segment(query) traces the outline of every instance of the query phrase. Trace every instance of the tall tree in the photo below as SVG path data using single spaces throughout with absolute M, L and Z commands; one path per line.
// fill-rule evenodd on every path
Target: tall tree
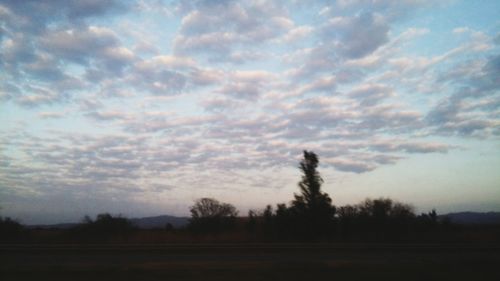
M 314 152 L 305 150 L 303 153 L 303 158 L 300 163 L 299 167 L 302 172 L 302 177 L 298 185 L 300 189 L 300 194 L 294 194 L 295 199 L 292 202 L 292 211 L 297 214 L 306 228 L 318 234 L 324 233 L 328 231 L 332 225 L 336 208 L 331 203 L 331 199 L 329 195 L 321 190 L 321 186 L 323 181 L 317 169 L 319 162 L 318 156 Z
M 291 203 L 295 206 L 302 209 L 308 209 L 312 210 L 325 205 L 331 205 L 331 200 L 328 194 L 321 191 L 321 187 L 323 180 L 317 170 L 319 162 L 318 156 L 314 152 L 305 150 L 303 153 L 304 157 L 301 161 L 299 167 L 303 174 L 301 180 L 298 184 L 301 194 L 294 194 L 295 200 Z

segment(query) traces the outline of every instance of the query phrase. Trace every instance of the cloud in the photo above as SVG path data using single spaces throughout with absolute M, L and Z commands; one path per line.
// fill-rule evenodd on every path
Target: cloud
M 325 10 L 340 12 L 324 13 L 324 22 L 313 30 L 313 35 L 317 43 L 312 46 L 306 47 L 286 56 L 285 61 L 295 66 L 289 73 L 296 79 L 306 79 L 324 73 L 335 73 L 338 82 L 348 83 L 357 82 L 369 72 L 382 68 L 387 59 L 393 58 L 403 45 L 406 44 L 414 38 L 429 33 L 428 29 L 411 27 L 400 34 L 390 36 L 391 25 L 395 18 L 379 11 L 376 3 L 364 3 L 364 5 L 354 5 L 346 12 L 341 12 L 344 8 L 334 8 Z M 406 3 L 402 5 L 403 8 L 406 4 L 412 7 L 412 3 Z M 390 3 L 386 3 L 387 6 L 397 6 Z
M 500 32 L 498 33 L 497 33 L 493 41 L 495 44 L 500 45 Z
M 201 104 L 206 110 L 211 111 L 218 112 L 225 111 L 234 110 L 239 107 L 243 107 L 244 105 L 245 104 L 241 104 L 234 100 L 226 97 L 213 97 L 211 98 L 207 98 L 201 102 Z
M 71 101 L 73 93 L 90 88 L 85 77 L 79 77 L 76 64 L 84 68 L 98 68 L 108 76 L 119 75 L 135 59 L 135 55 L 127 48 L 122 45 L 120 40 L 115 32 L 108 28 L 89 23 L 100 16 L 116 15 L 129 9 L 124 3 L 116 1 L 101 1 L 85 0 L 83 1 L 52 1 L 48 2 L 30 1 L 5 1 L 0 4 L 0 13 L 6 17 L 2 28 L 0 66 L 4 69 L 3 78 L 13 81 L 19 90 L 8 95 L 19 105 L 31 107 Z
M 3 51 L 1 55 L 3 65 L 17 65 L 21 63 L 29 63 L 35 60 L 36 57 L 34 53 L 34 49 L 28 37 L 20 34 L 16 34 L 4 39 L 2 43 L 2 49 Z
M 298 26 L 291 29 L 281 38 L 281 40 L 287 43 L 297 42 L 295 41 L 301 40 L 310 35 L 311 35 L 314 30 L 313 26 L 303 25 L 302 26 Z
M 223 79 L 224 73 L 223 71 L 211 69 L 204 69 L 194 68 L 196 69 L 192 69 L 189 73 L 190 82 L 194 85 L 199 86 L 207 86 L 212 85 L 218 83 Z
M 221 87 L 215 90 L 216 93 L 220 93 L 226 96 L 238 99 L 253 100 L 253 101 L 257 100 L 260 96 L 262 91 L 266 89 L 270 84 L 272 80 L 277 78 L 276 75 L 268 71 L 256 70 L 245 70 L 243 71 L 236 71 L 227 73 L 224 75 L 225 81 Z
M 0 86 L 0 101 L 5 100 L 9 100 L 14 96 L 20 95 L 21 91 L 15 84 L 10 83 L 6 82 L 8 83 L 1 83 Z
M 395 140 L 387 140 L 382 142 L 378 141 L 370 145 L 371 149 L 380 152 L 401 152 L 401 151 L 409 153 L 447 153 L 450 148 L 450 146 L 446 144 L 438 143 L 430 143 L 422 142 L 424 143 L 412 142 L 407 142 L 409 141 L 404 142 Z
M 444 153 L 454 154 L 463 140 L 479 139 L 491 145 L 500 134 L 498 34 L 482 29 L 476 24 L 465 22 L 453 30 L 435 29 L 432 23 L 441 23 L 441 17 L 429 22 L 425 18 L 441 12 L 439 4 L 422 13 L 415 12 L 427 7 L 428 1 L 338 1 L 334 2 L 238 1 L 179 1 L 169 2 L 57 1 L 3 1 L 0 5 L 0 69 L 0 106 L 9 120 L 0 132 L 0 190 L 12 198 L 40 198 L 40 203 L 63 198 L 72 202 L 93 201 L 97 196 L 105 202 L 125 201 L 113 207 L 169 200 L 191 200 L 194 194 L 207 193 L 224 196 L 232 192 L 261 188 L 263 182 L 273 182 L 268 188 L 281 188 L 287 185 L 288 171 L 295 171 L 303 149 L 318 152 L 325 174 L 349 173 L 362 174 L 423 154 Z M 444 38 L 438 47 L 432 40 L 437 37 Z M 415 14 L 424 15 L 409 21 Z
M 371 0 L 367 1 L 359 0 L 348 1 L 343 0 L 335 2 L 332 6 L 325 6 L 319 15 L 335 15 L 338 13 L 353 12 L 363 10 L 383 14 L 392 22 L 403 21 L 411 17 L 417 11 L 423 8 L 430 7 L 432 5 L 436 6 L 435 2 L 427 0 L 417 0 L 419 1 L 409 0 L 396 1 L 386 0 Z M 445 2 L 440 5 L 446 6 L 448 2 Z
M 17 31 L 36 33 L 42 32 L 50 23 L 61 21 L 72 21 L 77 22 L 89 18 L 124 12 L 129 8 L 121 1 L 109 0 L 98 1 L 92 0 L 58 0 L 45 2 L 35 1 L 18 1 L 12 0 L 10 1 L 2 1 L 0 7 L 0 11 L 7 16 L 7 22 L 8 28 Z
M 474 120 L 465 120 L 457 122 L 446 124 L 440 128 L 443 129 L 443 132 L 450 132 L 468 136 L 478 133 L 479 136 L 483 135 L 485 132 L 490 131 L 487 129 L 494 128 L 498 128 L 499 126 L 498 122 L 487 120 L 480 120 L 476 119 Z
M 155 95 L 163 95 L 180 94 L 185 89 L 187 82 L 187 78 L 183 73 L 172 70 L 162 69 L 156 69 L 154 70 L 140 70 L 136 72 L 136 75 L 130 76 L 128 79 L 130 84 L 134 86 L 138 90 L 144 90 Z
M 349 58 L 361 58 L 373 52 L 389 40 L 388 34 L 389 30 L 389 27 L 385 20 L 381 15 L 370 13 L 364 13 L 351 17 L 337 17 L 330 19 L 322 29 L 323 34 L 323 38 L 326 42 L 330 41 L 334 48 L 338 49 L 340 54 Z
M 160 56 L 156 56 L 148 60 L 139 62 L 137 65 L 137 68 L 143 71 L 153 71 L 158 68 L 178 68 L 182 69 L 195 67 L 196 65 L 195 61 L 189 57 L 181 57 L 162 55 Z
M 123 120 L 127 120 L 132 118 L 133 117 L 128 114 L 124 113 L 120 111 L 108 111 L 102 112 L 94 111 L 96 112 L 91 112 L 86 114 L 86 116 L 94 119 L 100 121 L 104 121 Z
M 61 112 L 41 112 L 37 115 L 41 118 L 44 119 L 58 119 L 64 117 L 65 114 Z
M 68 78 L 64 73 L 59 66 L 57 60 L 52 56 L 47 54 L 43 54 L 38 57 L 31 63 L 25 65 L 24 70 L 30 75 L 35 78 L 47 81 L 58 81 Z
M 326 163 L 334 166 L 337 170 L 345 172 L 362 173 L 371 171 L 375 169 L 376 165 L 364 162 L 352 161 L 353 160 L 343 159 L 337 159 L 333 160 L 326 160 Z
M 497 75 L 500 71 L 500 57 L 493 55 L 484 60 L 478 60 L 473 63 L 465 64 L 454 69 L 444 75 L 450 83 L 455 83 L 461 86 L 448 96 L 441 99 L 433 105 L 428 112 L 425 119 L 429 126 L 434 128 L 436 134 L 457 135 L 484 137 L 494 134 L 496 128 L 498 128 L 498 116 L 491 115 L 490 112 L 495 109 L 495 104 L 494 100 L 498 99 L 500 83 Z
M 294 23 L 288 16 L 286 9 L 277 2 L 271 1 L 252 2 L 224 1 L 202 1 L 187 9 L 186 13 L 182 19 L 180 33 L 176 37 L 173 45 L 175 54 L 191 54 L 196 55 L 205 54 L 214 61 L 231 61 L 242 46 L 257 45 L 278 37 L 294 27 Z
M 327 72 L 337 68 L 339 66 L 339 62 L 333 48 L 327 45 L 320 45 L 311 48 L 301 49 L 291 56 L 286 56 L 284 60 L 288 61 L 297 66 L 289 70 L 287 74 L 289 76 L 295 81 L 300 82 L 305 80 L 305 81 L 321 73 Z
M 193 58 L 184 56 L 163 55 L 161 56 L 155 56 L 149 59 L 141 60 L 136 62 L 125 77 L 125 82 L 139 91 L 156 95 L 175 95 L 201 87 L 206 87 L 220 83 L 224 79 L 225 73 L 219 70 L 201 67 Z
M 223 94 L 239 98 L 250 100 L 255 100 L 258 98 L 260 91 L 260 87 L 257 85 L 250 83 L 237 82 L 233 82 L 225 85 L 219 90 L 218 91 Z
M 360 104 L 364 106 L 371 106 L 376 104 L 380 102 L 389 97 L 394 96 L 394 92 L 392 88 L 382 84 L 365 84 L 357 87 L 352 91 L 348 95 L 353 98 L 360 100 Z
M 333 92 L 335 89 L 337 82 L 337 80 L 335 76 L 325 76 L 327 77 L 322 77 L 318 78 L 307 84 L 306 84 L 298 89 L 297 94 L 301 95 L 310 92 Z
M 46 104 L 51 104 L 56 103 L 66 98 L 63 94 L 57 93 L 51 90 L 46 88 L 34 87 L 29 87 L 27 91 L 30 94 L 23 94 L 16 97 L 16 102 L 20 105 L 27 107 L 33 107 Z
M 458 34 L 465 33 L 471 31 L 471 29 L 467 27 L 457 27 L 458 28 L 454 28 L 452 31 L 453 33 Z
M 418 127 L 422 117 L 420 112 L 411 110 L 402 110 L 402 109 L 392 105 L 381 105 L 377 106 L 374 106 L 366 110 L 366 111 L 362 116 L 362 122 L 358 125 L 362 128 L 372 131 L 377 130 L 389 129 L 393 131 L 404 130 L 410 130 Z
M 134 54 L 125 47 L 121 47 L 118 37 L 115 32 L 107 28 L 95 26 L 91 26 L 80 29 L 70 29 L 51 32 L 43 37 L 40 41 L 41 46 L 48 52 L 60 58 L 77 63 L 86 65 L 93 61 L 102 62 L 108 69 L 119 69 L 134 59 Z

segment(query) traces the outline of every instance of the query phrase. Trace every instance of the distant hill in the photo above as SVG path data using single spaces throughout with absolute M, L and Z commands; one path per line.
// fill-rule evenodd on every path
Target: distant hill
M 68 229 L 74 227 L 78 225 L 78 223 L 60 223 L 58 224 L 39 225 L 26 225 L 27 228 L 32 229 Z
M 139 228 L 143 229 L 164 228 L 167 223 L 170 223 L 175 228 L 186 226 L 189 222 L 189 218 L 185 217 L 178 217 L 166 215 L 159 216 L 138 218 L 133 218 L 129 219 L 133 225 Z M 76 226 L 79 223 L 58 223 L 60 224 L 40 225 L 28 225 L 27 228 L 37 228 L 48 229 L 52 228 L 57 229 L 68 229 Z
M 438 216 L 442 219 L 447 217 L 452 223 L 461 224 L 500 224 L 500 212 L 459 212 L 455 213 L 451 213 L 444 215 Z
M 146 229 L 159 228 L 163 228 L 168 223 L 172 224 L 173 227 L 176 228 L 182 227 L 187 225 L 189 221 L 189 218 L 183 217 L 178 217 L 166 215 L 149 217 L 140 218 L 136 218 L 130 219 L 133 225 L 139 228 Z
M 500 212 L 459 212 L 455 213 L 451 213 L 438 216 L 442 219 L 448 218 L 452 223 L 461 224 L 475 224 L 477 225 L 482 224 L 487 225 L 496 224 L 500 224 Z M 189 218 L 185 217 L 180 217 L 165 215 L 148 217 L 138 218 L 133 218 L 129 219 L 135 227 L 143 229 L 164 228 L 167 223 L 169 223 L 176 228 L 186 226 L 189 222 Z M 29 225 L 28 228 L 48 228 L 67 229 L 76 226 L 78 223 L 59 223 L 61 224 L 41 225 Z

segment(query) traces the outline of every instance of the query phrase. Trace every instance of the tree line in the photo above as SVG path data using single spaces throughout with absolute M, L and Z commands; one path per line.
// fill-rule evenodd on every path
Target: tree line
M 339 207 L 334 206 L 329 195 L 320 188 L 324 181 L 317 170 L 319 163 L 318 155 L 311 151 L 304 151 L 299 166 L 302 176 L 298 186 L 300 192 L 295 194 L 293 200 L 288 204 L 282 203 L 275 206 L 268 205 L 261 211 L 250 210 L 244 222 L 246 230 L 262 239 L 283 240 L 319 240 L 342 239 L 347 240 L 352 238 L 380 240 L 389 239 L 399 239 L 412 232 L 443 228 L 450 224 L 445 221 L 439 221 L 435 209 L 426 214 L 416 215 L 413 209 L 410 205 L 394 201 L 388 198 L 368 199 L 358 204 Z M 190 229 L 199 233 L 209 233 L 230 231 L 242 226 L 238 219 L 235 207 L 227 203 L 223 203 L 211 198 L 201 198 L 191 208 Z
M 181 229 L 176 229 L 168 223 L 163 230 L 173 237 L 190 236 L 194 240 L 209 236 L 214 237 L 222 235 L 243 236 L 243 240 L 260 241 L 375 241 L 421 239 L 425 236 L 453 229 L 452 225 L 446 220 L 440 220 L 434 210 L 428 213 L 416 214 L 410 205 L 394 201 L 388 198 L 367 199 L 358 204 L 335 207 L 329 195 L 321 189 L 323 180 L 317 169 L 319 164 L 319 157 L 313 151 L 304 151 L 302 159 L 299 164 L 301 179 L 298 184 L 299 192 L 294 194 L 289 204 L 281 203 L 274 206 L 268 205 L 263 209 L 249 211 L 247 216 L 239 216 L 236 207 L 228 203 L 220 202 L 213 198 L 200 198 L 190 208 L 191 217 L 187 226 Z M 78 241 L 109 241 L 124 240 L 139 232 L 127 218 L 100 213 L 95 219 L 86 216 L 80 224 L 64 232 L 66 238 Z M 16 240 L 26 236 L 27 230 L 19 223 L 9 218 L 0 218 L 0 241 Z

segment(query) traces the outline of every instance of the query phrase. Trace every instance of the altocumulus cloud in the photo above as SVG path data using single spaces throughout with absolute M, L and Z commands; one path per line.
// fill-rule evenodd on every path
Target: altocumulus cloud
M 369 173 L 419 154 L 450 154 L 462 147 L 462 140 L 479 139 L 495 143 L 500 135 L 500 78 L 499 36 L 486 29 L 452 25 L 444 34 L 424 21 L 415 20 L 416 14 L 452 7 L 433 5 L 426 1 L 338 1 L 325 5 L 325 1 L 312 1 L 310 5 L 296 2 L 270 1 L 102 1 L 79 1 L 0 1 L 0 118 L 0 188 L 8 207 L 32 197 L 45 202 L 65 200 L 88 210 L 89 206 L 78 203 L 83 198 L 113 203 L 118 198 L 126 203 L 111 205 L 118 211 L 127 203 L 150 202 L 169 195 L 188 202 L 197 191 L 212 194 L 253 189 L 281 189 L 286 183 L 279 175 L 294 168 L 302 150 L 309 149 L 319 154 L 326 174 L 358 174 Z M 433 47 L 434 31 L 454 43 Z M 419 51 L 420 44 L 427 44 L 428 51 Z

